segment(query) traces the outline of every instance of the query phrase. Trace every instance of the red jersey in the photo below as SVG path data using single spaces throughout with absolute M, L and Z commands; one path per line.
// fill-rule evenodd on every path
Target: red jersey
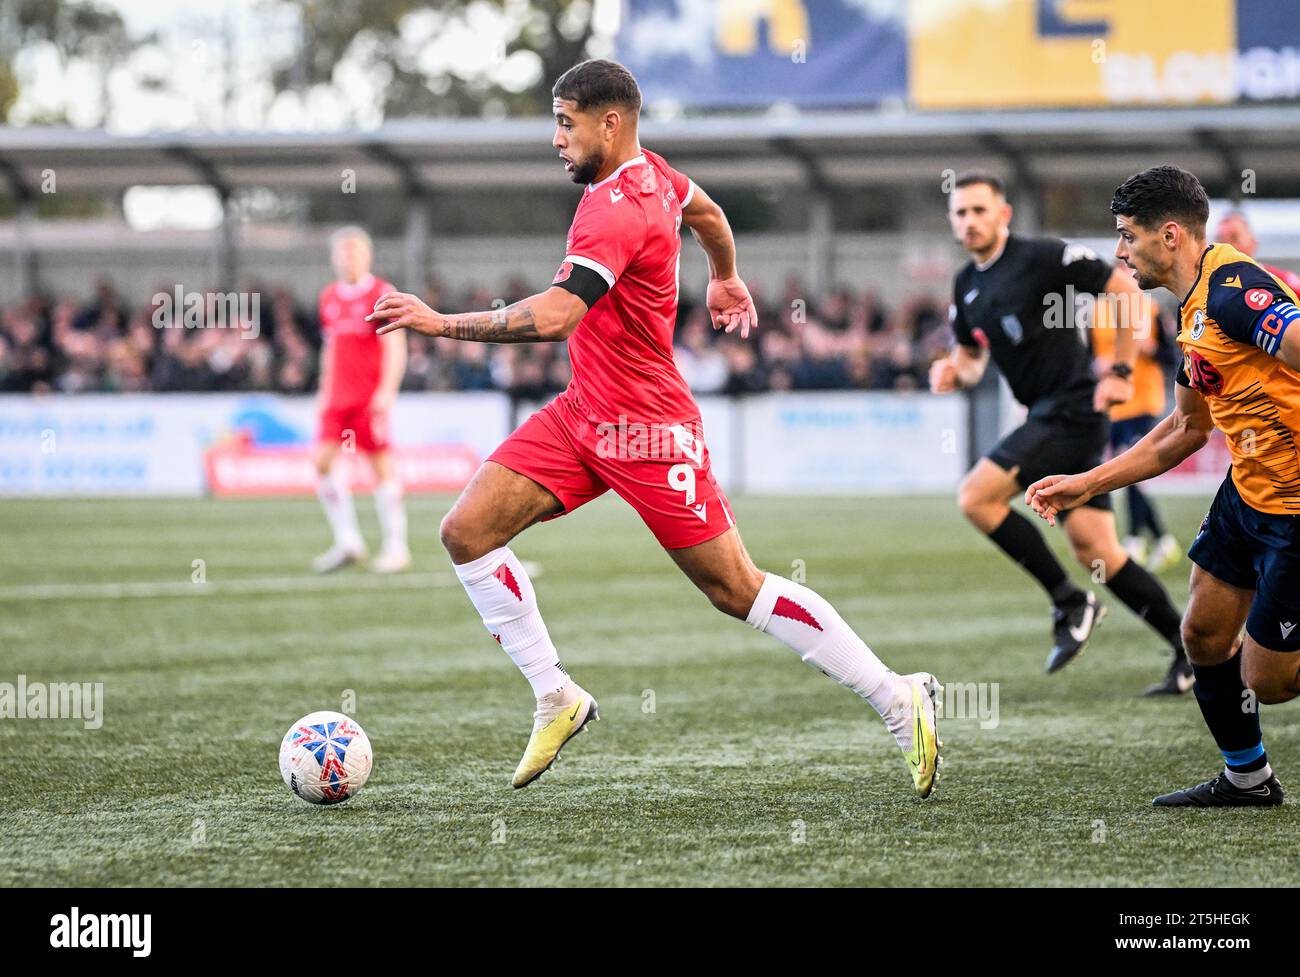
M 368 275 L 352 285 L 337 281 L 323 289 L 319 297 L 318 310 L 327 365 L 332 374 L 332 386 L 325 394 L 326 404 L 334 406 L 360 406 L 368 403 L 379 385 L 382 369 L 382 340 L 376 333 L 379 323 L 365 321 L 380 296 L 395 289 L 391 284 L 372 275 Z
M 611 288 L 591 307 L 567 342 L 573 378 L 566 392 L 591 421 L 617 423 L 621 420 L 673 423 L 698 418 L 699 409 L 674 363 L 673 338 L 678 304 L 682 211 L 693 195 L 694 185 L 656 154 L 645 150 L 605 179 L 585 188 L 567 237 L 565 261 L 555 279 L 561 282 L 574 264 L 597 272 Z
M 1294 292 L 1300 295 L 1300 277 L 1294 273 L 1274 266 L 1261 264 L 1261 266 L 1270 274 L 1279 280 Z

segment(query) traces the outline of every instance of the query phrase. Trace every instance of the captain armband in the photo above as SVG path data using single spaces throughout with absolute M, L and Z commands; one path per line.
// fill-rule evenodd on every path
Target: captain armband
M 1296 320 L 1300 320 L 1300 308 L 1288 300 L 1281 299 L 1264 310 L 1252 328 L 1251 341 L 1268 355 L 1278 356 L 1283 338 L 1287 330 Z

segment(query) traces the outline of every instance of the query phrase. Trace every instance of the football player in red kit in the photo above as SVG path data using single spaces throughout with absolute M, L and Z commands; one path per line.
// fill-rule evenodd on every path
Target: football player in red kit
M 374 499 L 383 535 L 382 549 L 370 566 L 379 573 L 401 572 L 411 564 L 402 491 L 390 452 L 389 419 L 406 366 L 406 336 L 398 334 L 381 337 L 366 316 L 380 296 L 393 290 L 392 284 L 371 274 L 372 246 L 369 236 L 360 227 L 345 227 L 331 238 L 331 259 L 337 278 L 319 296 L 319 317 L 323 337 L 318 402 L 319 422 L 315 458 L 318 475 L 318 494 L 333 532 L 333 545 L 312 564 L 320 574 L 333 571 L 366 557 L 346 476 L 333 470 L 339 451 L 366 453 L 375 475 Z
M 1259 243 L 1244 212 L 1240 210 L 1233 209 L 1224 214 L 1220 219 L 1213 242 L 1230 245 L 1249 257 L 1254 258 L 1257 252 Z M 1260 262 L 1262 268 L 1300 295 L 1300 276 L 1288 270 Z
M 734 241 L 726 217 L 703 190 L 639 143 L 637 125 L 642 95 L 628 70 L 607 60 L 590 60 L 569 69 L 554 85 L 555 147 L 574 182 L 585 185 L 553 284 L 546 290 L 498 311 L 444 316 L 407 294 L 384 295 L 370 317 L 385 335 L 407 327 L 429 335 L 481 342 L 567 342 L 574 377 L 567 390 L 521 425 L 484 463 L 441 524 L 440 537 L 483 623 L 529 680 L 537 700 L 533 732 L 512 783 L 521 788 L 547 770 L 566 741 L 597 716 L 597 703 L 562 667 L 541 615 L 532 583 L 508 543 L 530 525 L 571 511 L 611 489 L 634 508 L 675 562 L 720 610 L 780 640 L 810 664 L 870 702 L 902 749 L 916 793 L 925 798 L 932 790 L 938 758 L 936 711 L 938 682 L 927 672 L 899 676 L 885 666 L 822 596 L 800 584 L 757 569 L 742 544 L 728 500 L 712 475 L 698 407 L 674 363 L 672 341 L 678 302 L 680 229 L 689 228 L 708 255 L 710 277 L 706 298 L 714 326 L 747 338 L 758 322 L 749 291 L 736 273 Z

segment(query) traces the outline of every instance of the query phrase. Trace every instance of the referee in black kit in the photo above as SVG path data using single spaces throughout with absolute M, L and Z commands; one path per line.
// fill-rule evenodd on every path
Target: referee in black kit
M 1085 471 L 1100 463 L 1109 435 L 1106 409 L 1133 396 L 1134 323 L 1120 317 L 1113 371 L 1099 379 L 1094 375 L 1091 356 L 1074 324 L 1074 294 L 1111 294 L 1133 310 L 1140 291 L 1132 277 L 1085 248 L 1053 238 L 1031 238 L 1010 234 L 1011 209 L 1001 180 L 985 173 L 959 175 L 949 196 L 949 217 L 954 235 L 972 258 L 956 275 L 951 320 L 956 343 L 949 356 L 933 363 L 929 383 L 936 394 L 977 385 L 992 356 L 1018 401 L 1029 409 L 1027 421 L 1000 441 L 962 480 L 958 502 L 965 517 L 1038 581 L 1052 600 L 1054 642 L 1045 667 L 1054 673 L 1083 651 L 1106 609 L 1095 594 L 1074 585 L 1034 524 L 1010 507 L 1010 500 L 1045 474 Z M 1180 613 L 1159 581 L 1127 554 L 1118 541 L 1110 498 L 1102 494 L 1069 515 L 1063 524 L 1074 556 L 1087 570 L 1102 569 L 1108 589 L 1168 643 L 1174 658 L 1165 679 L 1146 690 L 1148 695 L 1184 692 L 1191 670 L 1181 645 Z

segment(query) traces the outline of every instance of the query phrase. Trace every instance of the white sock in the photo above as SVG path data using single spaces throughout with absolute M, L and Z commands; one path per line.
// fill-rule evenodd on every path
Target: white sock
M 883 717 L 893 704 L 897 694 L 896 675 L 883 664 L 843 620 L 829 603 L 810 589 L 787 579 L 768 573 L 746 620 L 755 629 L 772 635 L 800 654 L 802 659 L 867 700 Z
M 407 537 L 407 523 L 403 500 L 402 486 L 395 480 L 378 483 L 374 488 L 373 497 L 382 533 L 384 550 L 404 551 L 408 548 Z
M 1265 783 L 1273 774 L 1270 765 L 1266 763 L 1264 767 L 1254 771 L 1244 772 L 1235 772 L 1225 767 L 1225 773 L 1229 781 L 1236 787 L 1243 789 L 1249 789 L 1257 787 Z
M 358 551 L 364 548 L 349 487 L 344 479 L 332 472 L 320 478 L 317 488 L 317 493 L 334 535 L 335 545 L 350 551 Z
M 568 679 L 538 609 L 534 589 L 521 563 L 508 547 L 501 547 L 476 560 L 455 567 L 456 572 L 489 632 L 501 645 L 530 683 L 537 698 L 561 689 Z

